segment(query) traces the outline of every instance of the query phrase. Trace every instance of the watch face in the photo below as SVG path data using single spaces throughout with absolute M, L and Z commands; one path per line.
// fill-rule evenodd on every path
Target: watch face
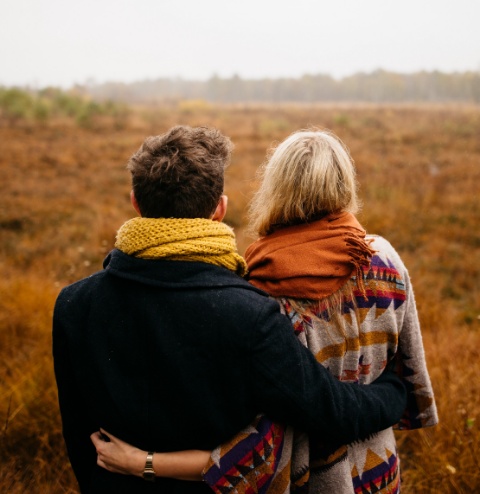
M 155 479 L 155 473 L 153 469 L 148 469 L 146 468 L 143 473 L 143 478 L 146 480 L 150 481 L 154 481 Z

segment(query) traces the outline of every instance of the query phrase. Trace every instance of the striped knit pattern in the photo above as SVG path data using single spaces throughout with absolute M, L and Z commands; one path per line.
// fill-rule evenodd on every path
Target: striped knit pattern
M 432 389 L 426 366 L 415 301 L 407 270 L 391 245 L 381 237 L 371 236 L 373 248 L 377 251 L 369 266 L 363 268 L 363 279 L 367 296 L 359 289 L 354 290 L 354 299 L 344 298 L 342 307 L 345 335 L 339 331 L 318 302 L 305 301 L 301 310 L 288 298 L 278 298 L 283 312 L 290 318 L 295 333 L 300 340 L 333 375 L 340 380 L 364 385 L 372 382 L 381 374 L 388 362 L 393 361 L 408 390 L 407 407 L 397 429 L 412 429 L 434 425 L 438 420 Z M 305 434 L 288 427 L 283 432 L 283 447 L 276 450 L 278 456 L 266 456 L 263 464 L 257 456 L 256 463 L 249 460 L 249 447 L 258 448 L 264 439 L 262 431 L 280 430 L 277 425 L 264 416 L 260 421 L 262 429 L 255 429 L 255 423 L 249 435 L 238 435 L 229 442 L 227 455 L 223 446 L 214 451 L 205 475 L 206 481 L 216 493 L 262 493 L 277 494 L 330 493 L 343 494 L 400 493 L 400 471 L 393 428 L 383 431 L 364 441 L 358 441 L 336 450 L 324 444 L 312 443 Z M 250 467 L 249 479 L 254 469 L 262 479 L 261 487 L 240 480 L 228 458 L 232 458 L 244 468 Z

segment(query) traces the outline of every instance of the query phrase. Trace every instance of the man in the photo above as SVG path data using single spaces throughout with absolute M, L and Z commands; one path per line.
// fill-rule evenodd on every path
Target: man
M 125 223 L 118 232 L 116 247 L 103 263 L 105 269 L 62 290 L 56 303 L 53 330 L 54 363 L 67 450 L 82 493 L 163 492 L 171 494 L 211 492 L 205 483 L 158 478 L 154 484 L 137 477 L 115 474 L 96 466 L 96 453 L 88 436 L 101 427 L 146 451 L 170 451 L 189 449 L 212 450 L 248 424 L 261 411 L 333 443 L 347 443 L 397 423 L 405 407 L 405 392 L 398 378 L 388 373 L 368 388 L 337 382 L 296 339 L 288 319 L 280 314 L 278 304 L 239 276 L 246 273 L 245 263 L 236 251 L 233 233 L 222 221 L 228 203 L 223 193 L 224 171 L 231 154 L 230 140 L 214 129 L 179 126 L 160 136 L 148 138 L 128 163 L 133 185 L 131 201 L 140 216 Z M 150 458 L 146 458 L 145 479 L 151 479 Z

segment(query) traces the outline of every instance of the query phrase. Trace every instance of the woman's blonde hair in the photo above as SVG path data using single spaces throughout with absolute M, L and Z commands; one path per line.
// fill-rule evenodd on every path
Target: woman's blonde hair
M 264 236 L 283 226 L 312 221 L 328 213 L 343 211 L 356 213 L 359 208 L 355 167 L 347 149 L 335 135 L 329 132 L 314 129 L 295 132 L 277 146 L 261 170 L 261 184 L 250 205 L 250 230 L 260 236 Z

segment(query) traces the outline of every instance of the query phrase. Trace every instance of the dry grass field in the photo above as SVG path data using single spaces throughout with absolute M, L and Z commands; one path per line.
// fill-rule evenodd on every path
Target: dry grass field
M 78 491 L 63 446 L 51 357 L 51 320 L 54 301 L 61 287 L 101 268 L 101 260 L 112 246 L 117 228 L 134 213 L 129 204 L 129 177 L 124 164 L 147 135 L 157 134 L 178 123 L 216 126 L 231 137 L 237 147 L 226 179 L 230 210 L 226 222 L 235 227 L 242 253 L 250 240 L 244 232 L 244 210 L 255 187 L 255 172 L 272 143 L 284 139 L 291 131 L 309 126 L 332 129 L 347 145 L 356 161 L 364 206 L 360 218 L 367 231 L 387 237 L 401 254 L 411 273 L 422 325 L 428 364 L 439 408 L 440 424 L 431 430 L 398 433 L 404 493 L 479 493 L 480 487 L 480 107 L 428 106 L 395 107 L 349 106 L 216 107 L 200 102 L 183 102 L 166 107 L 133 109 L 120 120 L 100 115 L 83 127 L 65 117 L 41 121 L 0 122 L 0 178 L 2 185 L 0 219 L 0 493 L 74 493 Z

